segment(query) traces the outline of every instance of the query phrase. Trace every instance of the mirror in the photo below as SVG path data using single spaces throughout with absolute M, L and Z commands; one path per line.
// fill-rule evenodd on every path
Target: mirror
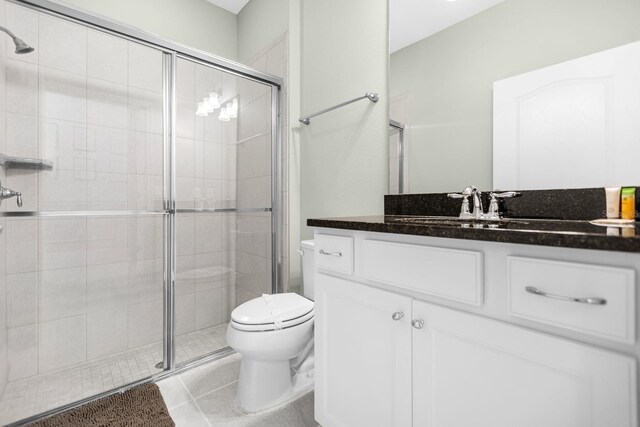
M 494 146 L 494 129 L 512 128 L 502 139 L 510 144 L 523 132 L 524 127 L 513 129 L 513 114 L 494 114 L 494 94 L 502 92 L 507 99 L 521 99 L 545 85 L 514 93 L 512 81 L 528 81 L 550 67 L 560 74 L 567 64 L 584 57 L 586 70 L 593 69 L 589 56 L 640 40 L 640 2 L 632 0 L 431 0 L 424 1 L 390 0 L 390 120 L 404 125 L 404 156 L 398 155 L 398 129 L 390 127 L 390 193 L 398 192 L 399 166 L 403 162 L 405 193 L 458 191 L 471 184 L 483 189 L 494 189 L 498 184 L 504 189 L 525 189 L 529 187 L 572 188 L 612 185 L 637 185 L 640 181 L 640 169 L 631 165 L 629 153 L 619 148 L 611 148 L 610 128 L 603 124 L 598 130 L 603 133 L 601 138 L 584 126 L 573 131 L 569 126 L 591 125 L 597 118 L 608 117 L 613 124 L 623 113 L 611 96 L 596 92 L 608 110 L 598 113 L 595 107 L 571 121 L 563 120 L 564 128 L 550 139 L 553 143 L 539 144 L 539 152 L 529 155 L 531 150 L 522 150 L 519 154 L 532 174 L 545 174 L 545 159 L 553 158 L 566 168 L 565 175 L 574 179 L 552 179 L 552 184 L 541 184 L 539 180 L 500 180 L 505 166 L 513 168 L 514 157 L 505 153 L 504 143 Z M 626 169 L 625 182 L 610 182 L 616 178 L 588 179 L 578 177 L 597 175 L 584 172 L 594 168 L 594 157 L 610 163 L 612 155 L 627 161 L 618 167 Z M 567 156 L 567 151 L 556 151 L 564 142 L 566 137 L 575 140 L 587 135 L 604 147 L 602 156 Z M 539 103 L 532 110 L 530 125 L 537 129 L 559 117 L 547 104 Z M 592 85 L 575 85 L 570 91 L 572 98 L 563 104 L 574 111 L 582 98 L 597 99 L 596 95 L 589 95 Z M 535 147 L 541 132 L 528 132 L 529 148 Z M 626 136 L 627 140 L 640 146 L 640 129 L 632 129 L 636 134 Z M 575 142 L 574 153 L 595 149 Z M 636 72 L 629 82 L 640 88 L 640 78 Z

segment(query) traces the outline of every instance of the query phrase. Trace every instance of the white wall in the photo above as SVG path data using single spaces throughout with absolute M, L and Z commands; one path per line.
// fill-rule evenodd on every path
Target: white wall
M 65 0 L 68 4 L 141 29 L 184 44 L 233 60 L 237 59 L 237 19 L 235 15 L 204 0 Z
M 408 129 L 410 165 L 410 193 L 458 191 L 471 183 L 486 190 L 492 187 L 492 82 L 505 78 L 613 47 L 640 39 L 640 3 L 636 0 L 508 0 L 432 36 L 407 47 L 391 55 L 390 72 L 391 96 L 406 95 L 406 119 L 411 124 Z
M 383 214 L 383 196 L 387 191 L 388 149 L 388 0 L 321 1 L 302 0 L 302 45 L 301 104 L 302 114 L 308 114 L 368 92 L 378 92 L 381 100 L 376 104 L 363 100 L 313 119 L 310 126 L 301 128 L 300 154 L 301 194 L 301 238 L 311 238 L 312 230 L 305 225 L 308 218 L 350 215 Z
M 288 82 L 289 102 L 288 109 L 289 113 L 288 124 L 289 137 L 288 162 L 288 192 L 289 208 L 287 221 L 289 228 L 289 281 L 292 288 L 299 287 L 302 283 L 301 258 L 298 251 L 301 238 L 300 197 L 300 124 L 296 119 L 300 117 L 301 87 L 301 5 L 300 0 L 289 0 L 289 71 Z
M 238 15 L 238 53 L 237 57 L 239 62 L 245 63 L 251 59 L 267 46 L 287 31 L 289 25 L 288 0 L 251 0 L 241 11 Z

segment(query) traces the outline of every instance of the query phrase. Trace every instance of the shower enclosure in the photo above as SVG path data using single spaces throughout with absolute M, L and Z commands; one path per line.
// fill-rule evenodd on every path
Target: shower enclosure
M 406 169 L 405 165 L 406 159 L 405 132 L 405 125 L 395 120 L 389 120 L 389 194 L 402 194 L 406 193 Z
M 282 222 L 281 157 L 279 113 L 282 79 L 46 0 L 0 1 L 0 23 L 36 49 L 30 53 L 17 55 L 10 38 L 0 44 L 1 99 L 0 111 L 0 154 L 11 160 L 0 167 L 1 184 L 23 194 L 21 208 L 13 197 L 2 201 L 0 209 L 0 425 L 43 416 L 229 353 L 224 336 L 231 311 L 239 304 L 258 295 L 282 291 Z

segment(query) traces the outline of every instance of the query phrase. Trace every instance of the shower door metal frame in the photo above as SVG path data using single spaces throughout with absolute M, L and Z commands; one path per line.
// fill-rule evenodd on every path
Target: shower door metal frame
M 390 127 L 398 131 L 399 135 L 398 160 L 398 190 L 399 194 L 404 194 L 405 192 L 404 172 L 405 168 L 405 140 L 404 136 L 405 128 L 404 124 L 394 120 L 389 119 L 389 127 Z
M 172 371 L 175 367 L 175 272 L 176 264 L 175 211 L 176 207 L 175 188 L 175 137 L 177 105 L 176 100 L 176 80 L 177 60 L 175 52 L 163 52 L 163 146 L 164 150 L 163 159 L 163 208 L 169 214 L 164 217 L 163 226 L 164 231 L 163 262 L 163 289 L 164 293 L 163 304 L 163 358 L 162 362 L 164 371 Z
M 0 212 L 0 217 L 46 217 L 164 215 L 163 280 L 164 299 L 163 320 L 163 371 L 157 374 L 48 411 L 19 421 L 16 425 L 41 419 L 113 394 L 122 392 L 137 385 L 157 380 L 231 354 L 231 350 L 227 347 L 177 365 L 175 359 L 175 276 L 176 260 L 175 215 L 180 212 L 271 212 L 272 220 L 271 235 L 272 257 L 272 293 L 282 292 L 282 240 L 283 216 L 282 193 L 282 129 L 281 112 L 283 79 L 251 68 L 247 66 L 117 22 L 50 0 L 5 0 L 44 13 L 156 49 L 163 55 L 163 210 L 139 210 L 50 212 L 43 211 L 19 212 Z M 271 208 L 239 209 L 234 208 L 212 209 L 176 209 L 175 185 L 176 69 L 178 58 L 189 60 L 271 87 L 271 135 L 272 139 L 271 168 Z

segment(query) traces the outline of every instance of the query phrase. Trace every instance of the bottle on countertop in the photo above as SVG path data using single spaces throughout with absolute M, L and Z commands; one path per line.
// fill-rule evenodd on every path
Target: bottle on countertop
M 622 188 L 621 197 L 621 219 L 635 219 L 636 215 L 636 206 L 635 195 L 636 189 L 633 187 Z

